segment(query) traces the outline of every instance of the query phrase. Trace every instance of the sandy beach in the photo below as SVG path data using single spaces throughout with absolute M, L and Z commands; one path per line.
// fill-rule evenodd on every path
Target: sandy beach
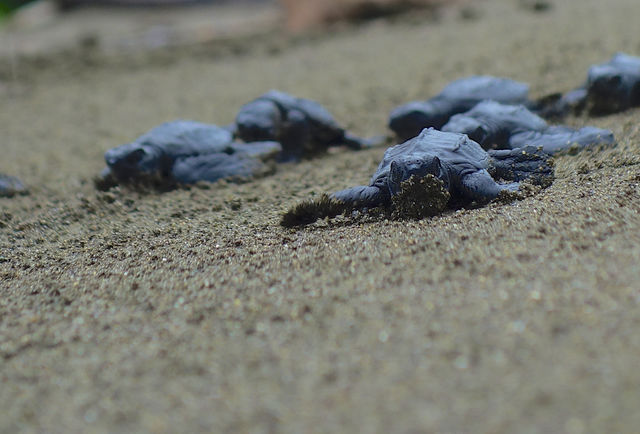
M 524 200 L 456 211 L 418 221 L 337 218 L 294 231 L 278 226 L 281 214 L 299 201 L 369 181 L 385 147 L 356 152 L 340 148 L 310 161 L 280 166 L 274 175 L 241 184 L 221 182 L 162 192 L 117 187 L 107 192 L 96 191 L 92 180 L 104 166 L 103 153 L 170 119 L 190 119 L 224 125 L 232 121 L 239 106 L 273 87 L 321 102 L 342 123 L 361 136 L 385 135 L 388 111 L 405 101 L 429 98 L 454 79 L 478 73 L 503 76 L 530 83 L 533 98 L 580 86 L 590 65 L 605 61 L 618 51 L 640 56 L 640 1 L 557 0 L 547 12 L 532 12 L 513 0 L 487 0 L 418 19 L 375 20 L 358 27 L 341 26 L 329 34 L 289 40 L 276 35 L 242 48 L 193 47 L 128 62 L 108 57 L 82 63 L 68 53 L 42 63 L 15 61 L 0 68 L 0 173 L 19 176 L 31 194 L 0 199 L 0 432 L 72 432 L 387 433 L 637 433 L 640 419 L 640 108 L 602 117 L 569 117 L 566 124 L 612 129 L 619 144 L 556 157 L 554 185 Z

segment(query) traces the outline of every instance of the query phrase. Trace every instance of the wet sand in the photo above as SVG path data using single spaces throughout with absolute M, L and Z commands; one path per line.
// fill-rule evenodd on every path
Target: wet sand
M 368 181 L 385 149 L 352 152 L 342 149 L 311 161 L 280 167 L 276 175 L 240 185 L 219 183 L 162 193 L 119 189 L 97 192 L 91 180 L 102 168 L 104 150 L 128 141 L 163 121 L 179 118 L 227 124 L 240 105 L 268 89 L 277 88 L 320 101 L 358 135 L 384 134 L 388 111 L 401 102 L 433 95 L 451 80 L 471 74 L 495 74 L 531 83 L 533 97 L 574 88 L 585 78 L 588 65 L 608 60 L 617 50 L 640 55 L 637 27 L 640 5 L 636 0 L 559 0 L 548 13 L 535 13 L 518 7 L 516 1 L 492 0 L 474 3 L 474 13 L 450 13 L 426 22 L 378 22 L 295 43 L 283 50 L 250 51 L 234 56 L 199 52 L 132 68 L 96 63 L 66 74 L 63 67 L 33 75 L 26 83 L 4 77 L 2 91 L 0 172 L 21 177 L 32 193 L 0 201 L 0 432 L 216 432 L 635 433 L 640 425 L 640 109 L 599 118 L 570 118 L 571 126 L 593 125 L 614 130 L 619 145 L 556 158 L 555 184 L 525 200 L 448 213 L 422 221 L 326 220 L 301 230 L 286 230 L 277 225 L 282 212 L 300 200 Z

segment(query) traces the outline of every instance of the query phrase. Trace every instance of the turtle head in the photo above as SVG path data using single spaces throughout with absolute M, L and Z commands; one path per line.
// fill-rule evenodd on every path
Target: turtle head
M 160 151 L 155 147 L 143 143 L 133 142 L 115 148 L 109 149 L 105 154 L 105 160 L 112 173 L 119 179 L 124 180 L 143 174 L 153 172 L 160 169 L 159 164 L 162 156 Z
M 465 134 L 472 140 L 482 145 L 487 140 L 489 136 L 486 126 L 481 123 L 480 121 L 469 116 L 461 115 L 457 115 L 452 117 L 443 129 L 443 131 L 453 132 Z
M 420 157 L 410 157 L 406 156 L 393 160 L 390 165 L 390 171 L 388 181 L 389 194 L 394 195 L 401 191 L 403 182 L 414 176 L 420 178 L 430 174 L 444 181 L 446 189 L 448 186 L 448 178 L 445 170 L 439 158 L 433 154 Z
M 601 65 L 594 67 L 589 71 L 588 86 L 588 92 L 589 102 L 592 106 L 592 110 L 596 112 L 608 112 L 615 111 L 626 108 L 630 103 L 629 99 L 632 90 L 629 82 L 621 71 L 616 68 L 606 65 Z
M 280 131 L 280 127 L 283 121 L 281 111 L 275 103 L 266 99 L 258 99 L 247 104 L 241 108 L 236 118 L 237 132 L 238 137 L 246 142 L 261 141 L 277 141 Z
M 389 128 L 397 134 L 400 140 L 406 140 L 418 136 L 423 129 L 428 127 L 441 128 L 447 121 L 449 117 L 446 110 L 432 100 L 430 101 L 414 101 L 395 108 L 390 114 Z

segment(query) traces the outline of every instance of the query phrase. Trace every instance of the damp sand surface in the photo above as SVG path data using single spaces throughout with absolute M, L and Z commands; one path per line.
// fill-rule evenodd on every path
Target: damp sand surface
M 442 14 L 439 19 L 379 21 L 302 40 L 277 49 L 223 54 L 203 51 L 129 68 L 124 64 L 77 63 L 69 74 L 63 67 L 29 75 L 28 81 L 4 75 L 2 84 L 0 173 L 20 176 L 32 194 L 0 199 L 0 432 L 193 432 L 636 433 L 640 419 L 640 109 L 598 118 L 574 117 L 566 122 L 577 127 L 588 124 L 613 130 L 619 145 L 556 158 L 556 179 L 551 187 L 523 200 L 455 211 L 418 221 L 337 218 L 294 231 L 278 226 L 281 214 L 299 201 L 368 181 L 385 149 L 356 152 L 339 149 L 314 160 L 281 166 L 275 175 L 243 184 L 219 183 L 160 193 L 119 188 L 99 193 L 90 181 L 102 168 L 104 150 L 128 141 L 163 121 L 179 118 L 227 124 L 239 106 L 272 87 L 320 101 L 358 135 L 384 134 L 388 112 L 399 103 L 433 95 L 451 80 L 471 74 L 494 74 L 531 83 L 533 97 L 579 86 L 589 65 L 607 60 L 617 50 L 640 55 L 637 27 L 640 5 L 636 0 L 566 0 L 539 14 L 506 0 L 476 1 L 469 10 Z

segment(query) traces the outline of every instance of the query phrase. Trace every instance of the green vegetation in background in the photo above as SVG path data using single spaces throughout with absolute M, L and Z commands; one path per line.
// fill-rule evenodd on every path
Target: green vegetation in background
M 24 5 L 33 1 L 34 0 L 0 0 L 0 20 L 10 15 L 12 11 Z

